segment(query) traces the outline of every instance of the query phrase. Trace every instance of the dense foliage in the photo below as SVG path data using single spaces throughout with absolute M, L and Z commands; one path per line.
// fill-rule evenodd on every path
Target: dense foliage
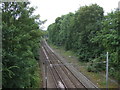
M 90 62 L 90 64 L 88 67 L 88 71 L 98 72 L 99 71 L 104 71 L 105 69 L 105 65 L 104 61 L 106 60 L 106 52 L 109 52 L 109 58 L 110 62 L 109 69 L 110 75 L 114 77 L 115 78 L 120 80 L 120 67 L 119 52 L 120 48 L 119 45 L 120 37 L 118 37 L 120 33 L 119 29 L 120 17 L 120 11 L 116 10 L 104 16 L 104 13 L 103 8 L 96 4 L 91 4 L 93 5 L 80 7 L 81 8 L 74 13 L 76 14 L 71 13 L 64 15 L 60 17 L 56 18 L 55 23 L 51 24 L 48 28 L 49 41 L 54 44 L 58 46 L 62 46 L 66 49 L 64 50 L 73 50 L 78 56 L 80 61 Z
M 3 69 L 2 74 L 2 79 L 3 83 L 2 84 L 3 88 L 22 88 L 35 87 L 39 87 L 40 82 L 39 81 L 38 62 L 37 64 L 38 54 L 39 44 L 42 33 L 41 32 L 39 29 L 39 25 L 43 22 L 39 20 L 39 15 L 37 16 L 33 16 L 32 14 L 35 9 L 32 7 L 27 6 L 31 3 L 27 2 L 23 2 L 25 3 L 19 2 L 4 2 L 6 3 L 2 3 L 2 45 L 3 43 L 2 56 L 3 60 L 2 61 L 2 67 Z

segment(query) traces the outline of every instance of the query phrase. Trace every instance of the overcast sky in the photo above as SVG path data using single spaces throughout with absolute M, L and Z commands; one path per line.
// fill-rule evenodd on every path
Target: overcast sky
M 120 0 L 28 0 L 31 2 L 31 6 L 36 6 L 38 7 L 34 13 L 35 15 L 40 14 L 40 20 L 46 20 L 47 18 L 47 22 L 44 25 L 45 28 L 44 29 L 46 30 L 48 26 L 52 23 L 54 23 L 54 22 L 56 18 L 61 16 L 62 15 L 68 14 L 69 12 L 73 12 L 73 13 L 78 10 L 80 6 L 90 5 L 91 4 L 95 4 L 95 3 L 99 5 L 104 8 L 105 13 L 110 12 L 112 11 L 110 10 L 113 10 L 118 7 L 118 3 Z

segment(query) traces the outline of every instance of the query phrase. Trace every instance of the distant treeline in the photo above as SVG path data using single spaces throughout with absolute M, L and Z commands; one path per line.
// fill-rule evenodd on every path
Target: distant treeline
M 120 52 L 119 54 L 120 48 L 120 42 L 119 44 L 120 38 L 120 11 L 118 10 L 117 9 L 106 15 L 104 15 L 104 13 L 103 8 L 96 4 L 93 4 L 89 6 L 84 6 L 79 8 L 75 13 L 70 13 L 57 18 L 56 17 L 55 23 L 51 24 L 48 28 L 49 42 L 53 43 L 54 45 L 61 46 L 65 48 L 65 50 L 70 50 L 74 51 L 79 58 L 80 61 L 90 62 L 91 63 L 88 67 L 88 71 L 96 72 L 101 71 L 105 71 L 105 65 L 104 61 L 106 61 L 106 52 L 109 52 L 109 75 L 110 75 L 119 81 L 120 81 Z

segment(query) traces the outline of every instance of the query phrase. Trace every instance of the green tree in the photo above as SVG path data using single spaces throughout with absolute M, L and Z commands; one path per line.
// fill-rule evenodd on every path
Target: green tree
M 110 66 L 109 64 L 110 70 L 109 68 L 110 75 L 114 77 L 115 78 L 120 80 L 119 73 L 120 75 L 119 71 L 120 72 L 119 70 L 120 66 L 119 61 L 120 63 L 119 58 L 119 52 L 120 48 L 119 44 L 120 38 L 118 33 L 119 33 L 118 27 L 119 23 L 118 24 L 119 20 L 118 16 L 120 12 L 116 10 L 117 11 L 112 12 L 105 16 L 104 20 L 102 22 L 103 27 L 102 28 L 98 33 L 97 31 L 97 35 L 93 38 L 92 39 L 91 38 L 92 42 L 97 43 L 104 48 L 103 52 L 101 54 L 108 52 L 109 52 Z M 104 59 L 105 61 L 105 56 Z M 99 49 L 101 49 L 100 47 Z
M 101 29 L 101 21 L 103 18 L 103 8 L 95 4 L 90 5 L 92 6 L 84 6 L 82 7 L 76 12 L 75 17 L 75 32 L 74 32 L 76 36 L 74 39 L 75 45 L 74 44 L 75 50 L 76 51 L 77 49 L 80 60 L 86 61 L 90 60 L 88 59 L 94 57 L 96 53 L 94 53 L 97 45 L 94 44 L 89 40 L 97 34 L 95 33 Z
M 37 80 L 39 78 L 36 73 L 38 66 L 36 59 L 38 53 L 34 53 L 38 50 L 40 39 L 42 34 L 40 30 L 39 29 L 39 23 L 41 22 L 35 22 L 38 20 L 38 16 L 32 16 L 32 14 L 35 9 L 31 7 L 32 8 L 28 7 L 28 4 L 31 4 L 27 2 L 22 3 L 14 2 L 6 2 L 2 3 L 2 22 L 3 26 L 2 29 L 2 33 L 3 51 L 3 63 L 2 61 L 3 69 L 3 82 L 2 84 L 3 88 L 21 88 L 34 87 L 38 87 Z

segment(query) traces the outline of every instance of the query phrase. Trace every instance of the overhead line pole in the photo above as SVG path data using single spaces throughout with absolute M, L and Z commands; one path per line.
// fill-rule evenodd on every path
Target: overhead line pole
M 106 58 L 106 89 L 108 89 L 108 64 L 109 62 L 108 57 L 108 53 L 107 51 Z

